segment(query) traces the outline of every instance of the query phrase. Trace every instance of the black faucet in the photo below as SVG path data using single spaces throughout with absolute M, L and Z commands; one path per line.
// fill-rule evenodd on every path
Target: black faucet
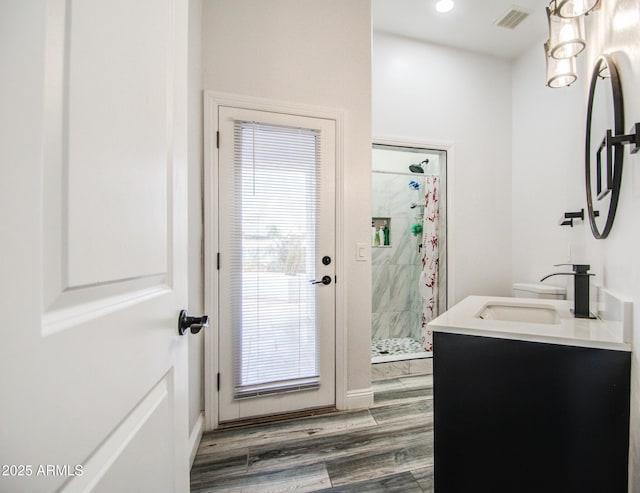
M 584 264 L 557 264 L 554 266 L 571 265 L 573 269 L 573 272 L 561 272 L 549 274 L 541 279 L 541 282 L 550 277 L 557 275 L 570 275 L 574 276 L 574 316 L 577 318 L 592 318 L 589 309 L 589 301 L 590 297 L 589 290 L 589 276 L 596 275 L 588 272 L 590 265 Z

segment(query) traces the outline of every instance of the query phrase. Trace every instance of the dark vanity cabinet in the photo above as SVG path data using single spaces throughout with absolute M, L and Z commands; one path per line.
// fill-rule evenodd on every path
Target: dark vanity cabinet
M 436 332 L 434 336 L 434 479 L 436 493 L 506 492 L 511 493 L 626 493 L 628 489 L 629 414 L 631 352 Z

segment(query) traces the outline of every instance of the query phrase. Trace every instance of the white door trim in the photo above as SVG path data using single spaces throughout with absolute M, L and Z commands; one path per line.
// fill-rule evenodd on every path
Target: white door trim
M 447 309 L 457 303 L 455 285 L 456 248 L 455 205 L 455 146 L 453 142 L 432 140 L 418 141 L 389 137 L 385 138 L 381 137 L 372 137 L 372 144 L 377 144 L 404 147 L 412 147 L 445 151 L 447 152 L 446 172 L 446 198 L 447 244 Z
M 344 243 L 344 169 L 343 165 L 344 145 L 343 137 L 344 129 L 344 113 L 337 109 L 298 104 L 206 90 L 204 94 L 204 276 L 205 312 L 210 314 L 214 324 L 205 334 L 204 388 L 205 398 L 205 430 L 217 429 L 219 423 L 218 408 L 217 375 L 219 371 L 217 354 L 218 328 L 218 272 L 216 262 L 218 239 L 218 229 L 217 218 L 219 213 L 217 197 L 218 181 L 218 155 L 216 143 L 216 133 L 218 129 L 218 110 L 220 106 L 230 106 L 238 108 L 288 114 L 333 120 L 336 128 L 336 154 L 335 159 L 336 171 L 336 286 L 336 345 L 335 349 L 336 373 L 336 406 L 339 410 L 347 408 L 347 347 L 345 286 L 347 282 L 344 266 L 345 255 L 349 254 Z

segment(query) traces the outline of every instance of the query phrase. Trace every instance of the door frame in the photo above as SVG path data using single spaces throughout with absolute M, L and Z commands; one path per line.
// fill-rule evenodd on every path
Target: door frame
M 446 164 L 446 260 L 447 286 L 447 309 L 457 303 L 455 285 L 456 247 L 455 234 L 456 230 L 455 225 L 455 144 L 451 141 L 425 140 L 426 141 L 411 140 L 389 137 L 372 137 L 372 145 L 378 144 L 382 145 L 425 149 L 430 150 L 445 151 L 447 155 Z
M 335 285 L 335 403 L 337 410 L 347 409 L 347 357 L 348 353 L 346 323 L 346 272 L 344 268 L 344 260 L 347 249 L 345 245 L 344 214 L 344 169 L 343 165 L 344 147 L 344 113 L 338 109 L 298 104 L 240 95 L 204 90 L 204 174 L 203 224 L 204 228 L 203 247 L 205 313 L 209 313 L 214 325 L 205 333 L 204 350 L 204 383 L 205 427 L 207 431 L 216 429 L 219 425 L 217 375 L 219 371 L 218 350 L 219 307 L 218 278 L 216 255 L 218 251 L 218 217 L 220 212 L 218 206 L 218 159 L 217 140 L 219 107 L 223 106 L 333 120 L 335 124 L 335 181 L 335 198 L 336 202 L 335 233 L 336 252 L 335 265 L 337 281 Z

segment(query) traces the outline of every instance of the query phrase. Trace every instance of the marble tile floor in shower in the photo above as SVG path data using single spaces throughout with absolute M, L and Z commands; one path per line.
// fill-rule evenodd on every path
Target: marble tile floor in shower
M 211 432 L 205 434 L 200 444 L 191 473 L 191 492 L 264 492 L 271 491 L 324 492 L 374 492 L 433 493 L 433 412 L 432 375 L 422 375 L 374 382 L 374 405 L 368 409 L 328 414 L 273 423 Z
M 419 353 L 424 352 L 420 342 L 412 338 L 389 338 L 387 339 L 375 339 L 371 341 L 371 354 L 372 358 L 377 356 L 406 354 Z

